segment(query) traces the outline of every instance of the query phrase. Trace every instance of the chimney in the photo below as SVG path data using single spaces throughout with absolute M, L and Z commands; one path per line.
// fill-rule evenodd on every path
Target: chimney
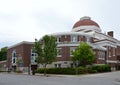
M 110 31 L 106 34 L 112 37 L 114 36 L 113 33 L 113 31 Z

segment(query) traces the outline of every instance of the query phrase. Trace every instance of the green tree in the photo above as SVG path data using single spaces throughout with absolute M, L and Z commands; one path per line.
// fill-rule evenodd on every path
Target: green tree
M 0 64 L 0 72 L 2 69 L 2 64 Z
M 34 49 L 35 53 L 39 54 L 38 55 L 37 59 L 36 57 L 36 62 L 42 64 L 44 68 L 44 75 L 46 75 L 46 68 L 47 64 L 51 64 L 55 59 L 57 55 L 57 50 L 56 46 L 57 48 L 56 39 L 54 36 L 51 36 L 45 35 L 41 41 L 40 42 L 36 39 L 35 38 Z
M 7 47 L 3 47 L 5 48 L 1 48 L 0 55 L 0 61 L 6 60 L 7 58 Z
M 87 43 L 83 42 L 82 41 L 75 51 L 72 52 L 73 56 L 72 58 L 73 62 L 74 62 L 78 65 L 76 66 L 84 66 L 89 65 L 93 63 L 94 63 L 95 57 L 94 53 L 92 49 Z

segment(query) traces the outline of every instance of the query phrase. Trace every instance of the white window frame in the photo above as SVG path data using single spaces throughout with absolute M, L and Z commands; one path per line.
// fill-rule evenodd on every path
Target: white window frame
M 71 38 L 71 42 L 77 42 L 77 36 L 76 35 L 72 35 Z
M 13 50 L 12 52 L 12 64 L 16 64 L 17 57 L 16 54 L 16 50 Z M 13 61 L 14 59 L 15 61 L 14 63 Z M 15 56 L 14 57 L 14 55 L 15 55 Z
M 70 57 L 73 57 L 72 52 L 73 50 L 74 52 L 77 47 L 70 47 Z
M 38 55 L 36 54 L 38 53 L 33 52 L 33 49 L 31 49 L 31 63 L 35 63 L 35 60 Z
M 58 36 L 57 39 L 57 43 L 61 42 L 61 36 Z
M 99 51 L 98 54 L 98 59 L 103 60 L 105 60 L 105 52 L 101 51 Z
M 113 56 L 115 56 L 115 48 L 113 46 Z
M 108 54 L 110 58 L 111 56 L 111 47 L 108 47 Z
M 62 57 L 62 48 L 57 48 L 57 57 Z M 59 55 L 59 53 L 60 53 L 60 54 Z
M 86 42 L 89 43 L 92 41 L 90 40 L 91 38 L 87 36 L 86 38 Z

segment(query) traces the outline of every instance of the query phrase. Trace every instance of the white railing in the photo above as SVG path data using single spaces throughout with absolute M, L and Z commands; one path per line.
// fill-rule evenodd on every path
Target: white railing
M 66 41 L 62 42 L 57 42 L 57 44 L 80 44 L 80 42 L 69 42 Z

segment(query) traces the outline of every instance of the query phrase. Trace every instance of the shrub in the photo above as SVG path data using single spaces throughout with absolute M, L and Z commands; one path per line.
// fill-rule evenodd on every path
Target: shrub
M 76 73 L 75 68 L 47 68 L 46 70 L 47 74 L 75 74 Z M 44 73 L 44 69 L 40 68 L 39 69 L 38 68 L 36 72 L 39 73 Z
M 111 71 L 111 69 L 109 65 L 94 65 L 87 68 L 88 67 L 81 67 L 77 68 L 78 72 L 78 74 L 82 74 L 91 73 L 103 72 L 107 72 Z M 76 74 L 76 68 L 47 68 L 46 71 L 47 74 Z M 44 73 L 44 69 L 42 68 L 40 68 L 36 70 L 36 73 Z
M 84 74 L 88 73 L 88 68 L 84 67 L 79 67 L 78 70 L 78 74 Z
M 111 69 L 110 65 L 106 64 L 104 65 L 94 65 L 92 66 L 92 70 L 96 70 L 98 72 L 110 72 L 111 70 Z
M 91 68 L 93 67 L 89 67 L 88 69 L 88 73 L 97 73 L 97 70 L 93 69 Z

